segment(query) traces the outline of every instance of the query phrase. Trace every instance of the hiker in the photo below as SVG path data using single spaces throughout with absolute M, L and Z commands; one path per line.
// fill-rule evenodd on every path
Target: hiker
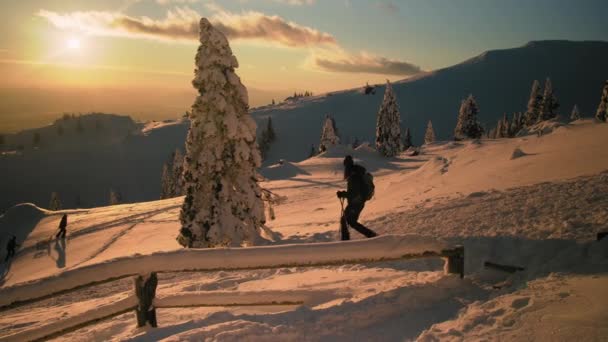
M 17 245 L 16 241 L 16 237 L 14 234 L 10 240 L 9 238 L 9 240 L 6 247 L 7 251 L 7 256 L 6 254 L 5 262 L 15 255 L 15 250 L 18 245 Z
M 56 234 L 56 238 L 60 238 L 65 239 L 66 235 L 67 219 L 67 214 L 64 214 L 61 219 L 58 229 L 59 229 L 58 233 Z
M 365 201 L 371 198 L 370 192 L 373 192 L 373 184 L 368 184 L 364 178 L 372 176 L 367 174 L 366 169 L 362 166 L 354 164 L 352 156 L 348 155 L 344 158 L 344 177 L 347 181 L 347 191 L 337 191 L 337 195 L 339 199 L 347 198 L 347 207 L 343 212 L 341 219 L 341 230 L 342 240 L 349 240 L 350 236 L 347 225 L 353 228 L 368 238 L 378 236 L 375 232 L 369 229 L 358 222 L 358 219 L 365 205 Z

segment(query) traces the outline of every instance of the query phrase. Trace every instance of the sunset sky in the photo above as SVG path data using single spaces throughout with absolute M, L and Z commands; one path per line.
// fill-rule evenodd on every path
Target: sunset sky
M 604 40 L 608 38 L 607 1 L 519 0 L 501 1 L 479 0 L 431 0 L 391 1 L 353 0 L 236 0 L 216 1 L 194 0 L 34 0 L 9 1 L 2 0 L 0 7 L 0 133 L 51 122 L 59 113 L 98 111 L 128 114 L 140 119 L 174 118 L 187 110 L 193 101 L 194 91 L 190 84 L 197 41 L 197 21 L 202 16 L 207 17 L 228 36 L 241 67 L 236 71 L 249 89 L 252 108 L 267 103 L 273 98 L 278 100 L 293 92 L 308 90 L 319 93 L 381 82 L 386 79 L 397 80 L 457 63 L 487 50 L 520 46 L 533 39 Z

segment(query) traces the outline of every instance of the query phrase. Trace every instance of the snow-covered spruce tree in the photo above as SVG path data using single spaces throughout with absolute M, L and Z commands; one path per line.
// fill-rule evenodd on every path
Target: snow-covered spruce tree
M 503 124 L 502 136 L 505 138 L 509 138 L 510 136 L 510 130 L 511 130 L 510 126 L 510 122 L 507 114 L 505 112 L 502 120 L 503 122 L 502 126 Z
M 559 107 L 558 101 L 553 92 L 552 84 L 549 78 L 547 78 L 545 84 L 544 92 L 539 114 L 538 121 L 539 122 L 552 119 L 558 116 L 556 111 Z
M 521 117 L 522 113 L 517 112 L 513 114 L 513 116 L 509 129 L 509 136 L 511 137 L 515 137 L 521 128 Z
M 266 128 L 266 136 L 267 140 L 271 143 L 275 141 L 276 139 L 276 135 L 272 122 L 272 118 L 270 117 L 268 117 Z
M 602 122 L 607 122 L 608 120 L 608 79 L 605 83 L 602 93 L 601 99 L 599 104 L 595 115 L 596 119 Z
M 160 199 L 164 199 L 171 198 L 172 187 L 172 179 L 173 181 L 172 172 L 172 166 L 169 162 L 165 162 L 163 165 L 161 179 L 161 190 Z
M 407 127 L 404 136 L 403 149 L 406 150 L 410 147 L 413 146 L 412 141 L 411 133 L 409 127 Z
M 184 185 L 183 175 L 183 171 L 184 157 L 179 147 L 173 154 L 172 169 L 171 173 L 172 175 L 172 181 L 173 187 L 171 195 L 174 197 L 181 196 L 185 194 Z
M 110 189 L 109 201 L 109 205 L 116 205 L 121 203 L 122 201 L 122 195 L 119 191 L 112 189 Z
M 396 155 L 402 150 L 401 133 L 401 122 L 399 108 L 390 82 L 387 79 L 383 101 L 377 114 L 376 135 L 376 150 L 386 157 L 392 157 Z
M 432 124 L 431 120 L 429 120 L 427 124 L 427 127 L 425 133 L 424 140 L 424 144 L 429 144 L 435 142 L 435 133 Z
M 477 119 L 478 107 L 474 98 L 473 95 L 469 95 L 466 99 L 461 102 L 457 123 L 454 132 L 454 140 L 477 139 L 483 135 L 483 128 Z
M 570 121 L 575 121 L 580 119 L 581 118 L 579 110 L 577 105 L 575 104 L 570 115 Z
M 319 153 L 325 152 L 329 147 L 337 145 L 340 143 L 340 140 L 335 122 L 335 121 L 328 113 L 325 118 L 322 130 L 319 146 Z
M 541 105 L 543 98 L 541 91 L 540 85 L 538 81 L 534 80 L 531 90 L 530 97 L 528 103 L 526 112 L 524 116 L 524 126 L 529 127 L 537 123 L 540 112 Z
M 495 134 L 495 135 L 491 138 L 498 139 L 505 137 L 503 135 L 504 130 L 503 127 L 503 120 L 498 120 L 496 126 L 494 130 Z
M 52 192 L 51 195 L 51 197 L 49 205 L 49 209 L 54 211 L 63 209 L 62 208 L 62 204 L 60 200 L 59 196 L 57 192 Z
M 247 91 L 234 71 L 239 65 L 224 35 L 212 26 L 206 18 L 201 18 L 200 23 L 200 45 L 195 59 L 196 67 L 193 85 L 199 93 L 192 107 L 191 124 L 186 143 L 186 155 L 184 163 L 184 178 L 186 195 L 180 214 L 181 227 L 177 240 L 182 246 L 193 247 L 238 246 L 254 244 L 259 235 L 260 228 L 265 221 L 261 190 L 256 178 L 256 169 L 262 164 L 256 140 L 256 125 L 248 112 L 248 98 Z

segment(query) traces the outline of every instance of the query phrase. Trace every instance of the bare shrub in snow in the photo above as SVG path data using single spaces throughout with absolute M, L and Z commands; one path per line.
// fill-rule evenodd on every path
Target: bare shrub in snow
M 192 107 L 191 124 L 186 143 L 186 155 L 184 165 L 184 176 L 186 195 L 180 214 L 181 229 L 177 239 L 182 246 L 197 247 L 234 246 L 251 245 L 258 239 L 260 228 L 264 222 L 264 208 L 261 198 L 261 191 L 256 178 L 256 170 L 262 162 L 256 141 L 256 125 L 248 112 L 248 97 L 246 89 L 235 72 L 238 64 L 225 36 L 211 25 L 205 17 L 200 22 L 200 45 L 195 59 L 196 67 L 193 85 L 199 93 Z
M 387 157 L 392 157 L 398 154 L 402 149 L 400 133 L 401 129 L 400 127 L 401 123 L 399 108 L 390 82 L 387 80 L 385 92 L 382 104 L 377 115 L 376 136 L 376 149 L 383 155 Z

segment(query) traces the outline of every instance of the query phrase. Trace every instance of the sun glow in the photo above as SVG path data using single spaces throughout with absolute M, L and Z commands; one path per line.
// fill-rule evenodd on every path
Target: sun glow
M 81 43 L 79 39 L 75 38 L 69 38 L 66 42 L 66 46 L 70 49 L 75 50 L 79 50 L 81 46 Z

